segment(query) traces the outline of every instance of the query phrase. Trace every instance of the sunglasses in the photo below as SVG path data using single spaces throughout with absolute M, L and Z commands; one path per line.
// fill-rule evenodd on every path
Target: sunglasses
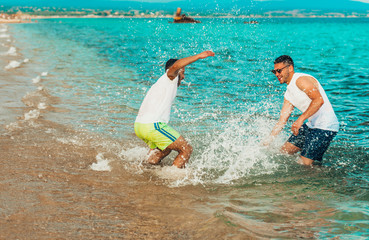
M 284 68 L 288 67 L 291 65 L 286 65 L 285 67 L 278 69 L 271 70 L 272 73 L 275 74 L 278 72 L 280 74 Z

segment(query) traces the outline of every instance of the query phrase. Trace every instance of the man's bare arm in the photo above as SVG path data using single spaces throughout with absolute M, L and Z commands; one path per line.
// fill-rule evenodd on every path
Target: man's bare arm
M 324 103 L 323 97 L 321 95 L 319 91 L 319 87 L 318 84 L 314 78 L 310 77 L 301 77 L 296 80 L 296 84 L 299 89 L 306 93 L 308 97 L 312 100 L 309 106 L 306 111 L 302 114 L 300 116 L 292 125 L 291 129 L 294 135 L 297 135 L 300 128 L 306 119 L 315 114 L 320 108 Z
M 177 77 L 178 74 L 180 70 L 181 69 L 190 64 L 200 59 L 202 59 L 206 58 L 210 56 L 214 56 L 215 54 L 214 52 L 210 51 L 205 51 L 201 53 L 196 55 L 180 59 L 177 61 L 168 69 L 167 76 L 172 80 Z

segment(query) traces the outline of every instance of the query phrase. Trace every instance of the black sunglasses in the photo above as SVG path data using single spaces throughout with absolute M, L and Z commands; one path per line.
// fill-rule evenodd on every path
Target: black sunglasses
M 286 66 L 280 69 L 275 69 L 270 71 L 274 74 L 276 74 L 277 72 L 280 73 L 281 73 L 283 69 L 291 65 L 286 65 Z

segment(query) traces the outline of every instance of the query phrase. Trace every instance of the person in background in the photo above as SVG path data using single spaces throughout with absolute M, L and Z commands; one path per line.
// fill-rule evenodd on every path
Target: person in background
M 339 129 L 339 123 L 331 104 L 324 90 L 318 81 L 312 76 L 307 74 L 294 72 L 294 63 L 291 57 L 283 54 L 274 61 L 274 68 L 272 71 L 278 79 L 281 84 L 287 84 L 287 89 L 284 95 L 284 101 L 279 120 L 276 124 L 271 132 L 269 137 L 264 141 L 264 145 L 268 146 L 281 131 L 285 125 L 295 107 L 299 109 L 302 113 L 292 125 L 292 135 L 282 147 L 281 151 L 288 154 L 294 154 L 301 151 L 300 159 L 300 163 L 305 165 L 320 164 L 322 160 L 323 155 L 328 148 L 330 143 L 337 133 Z M 308 120 L 306 124 L 304 120 Z
M 200 59 L 202 59 L 216 55 L 211 51 L 205 51 L 201 53 L 193 56 L 180 59 L 169 59 L 166 64 L 165 68 L 165 72 L 149 90 L 146 95 L 141 105 L 134 125 L 134 129 L 137 136 L 145 142 L 150 148 L 148 156 L 148 162 L 153 165 L 157 164 L 173 150 L 177 151 L 178 155 L 174 160 L 173 165 L 179 168 L 183 168 L 188 161 L 193 150 L 190 144 L 178 132 L 168 125 L 170 114 L 172 104 L 176 96 L 178 86 L 185 77 L 185 67 L 190 64 Z

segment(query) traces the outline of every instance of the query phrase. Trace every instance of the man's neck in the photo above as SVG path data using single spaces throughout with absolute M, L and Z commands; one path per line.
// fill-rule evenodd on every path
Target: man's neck
M 286 84 L 289 85 L 295 73 L 293 70 L 290 75 L 290 77 L 287 81 Z

